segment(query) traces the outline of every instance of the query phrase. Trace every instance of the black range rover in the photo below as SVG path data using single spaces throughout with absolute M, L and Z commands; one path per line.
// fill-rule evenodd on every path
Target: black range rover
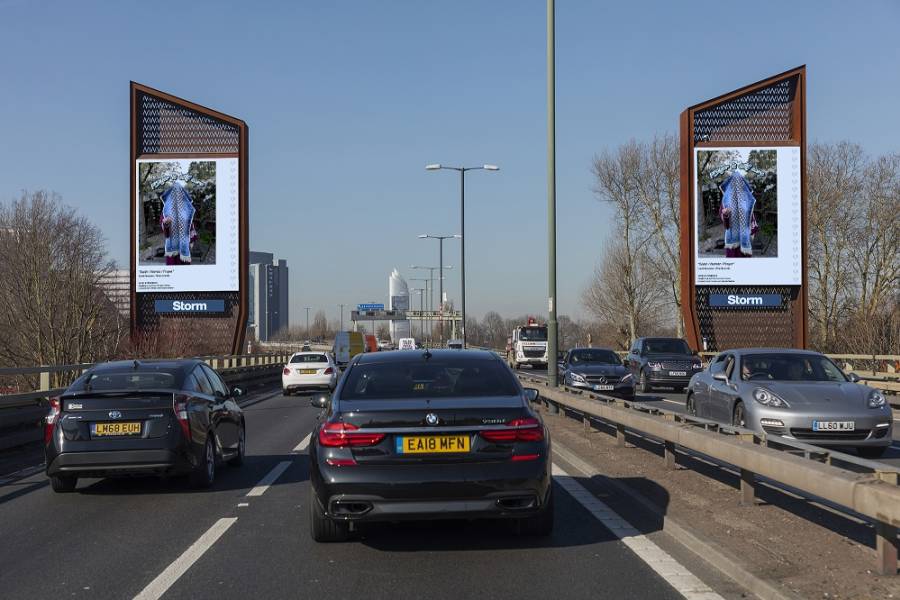
M 656 386 L 673 388 L 680 393 L 686 388 L 695 372 L 702 370 L 701 359 L 690 348 L 685 340 L 680 338 L 652 337 L 643 337 L 635 340 L 625 360 L 640 391 L 647 394 Z

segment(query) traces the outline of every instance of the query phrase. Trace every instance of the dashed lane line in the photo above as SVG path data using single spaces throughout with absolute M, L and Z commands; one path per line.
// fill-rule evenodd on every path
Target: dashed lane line
M 246 495 L 248 497 L 257 497 L 263 495 L 268 489 L 287 469 L 292 463 L 292 461 L 283 461 L 274 466 L 271 471 L 262 478 Z
M 134 600 L 158 600 L 233 524 L 237 521 L 237 517 L 219 518 L 210 528 L 180 556 L 164 570 L 136 596 Z
M 686 599 L 691 600 L 725 600 L 713 590 L 662 549 L 640 532 L 603 502 L 597 498 L 559 466 L 554 463 L 552 468 L 555 481 L 596 518 L 606 528 Z
M 304 451 L 308 448 L 311 438 L 311 432 L 293 449 L 292 453 L 300 453 Z

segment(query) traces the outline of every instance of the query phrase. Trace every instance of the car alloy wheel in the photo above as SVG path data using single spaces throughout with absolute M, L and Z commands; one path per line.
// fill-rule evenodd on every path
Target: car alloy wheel
M 232 466 L 239 466 L 243 464 L 245 455 L 245 447 L 246 441 L 245 427 L 243 423 L 240 424 L 237 454 L 228 461 L 228 464 Z

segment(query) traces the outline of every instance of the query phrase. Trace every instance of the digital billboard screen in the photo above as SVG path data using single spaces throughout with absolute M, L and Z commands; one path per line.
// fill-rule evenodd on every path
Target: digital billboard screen
M 800 147 L 705 147 L 695 149 L 694 163 L 695 285 L 802 285 Z
M 140 159 L 136 161 L 136 191 L 135 230 L 137 234 L 135 292 L 172 292 L 239 291 L 239 167 L 237 158 L 193 158 Z

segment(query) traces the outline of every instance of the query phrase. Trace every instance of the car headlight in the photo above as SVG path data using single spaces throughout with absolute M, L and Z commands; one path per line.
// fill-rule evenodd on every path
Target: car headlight
M 692 369 L 695 370 L 702 370 L 703 367 L 701 362 L 694 362 L 696 363 L 692 363 Z
M 765 388 L 757 388 L 753 390 L 753 398 L 761 404 L 772 407 L 781 408 L 788 408 L 789 406 L 786 401 Z
M 647 363 L 647 366 L 651 368 L 653 370 L 659 370 L 663 367 L 662 366 L 660 362 L 652 362 L 652 361 Z
M 868 397 L 867 404 L 869 408 L 880 408 L 886 406 L 886 400 L 884 395 L 880 391 L 876 390 L 872 390 Z
M 573 381 L 583 383 L 587 382 L 583 376 L 576 373 L 570 373 L 571 377 Z
M 632 373 L 627 373 L 627 374 L 623 376 L 620 380 L 622 383 L 627 382 L 631 380 L 632 378 Z

